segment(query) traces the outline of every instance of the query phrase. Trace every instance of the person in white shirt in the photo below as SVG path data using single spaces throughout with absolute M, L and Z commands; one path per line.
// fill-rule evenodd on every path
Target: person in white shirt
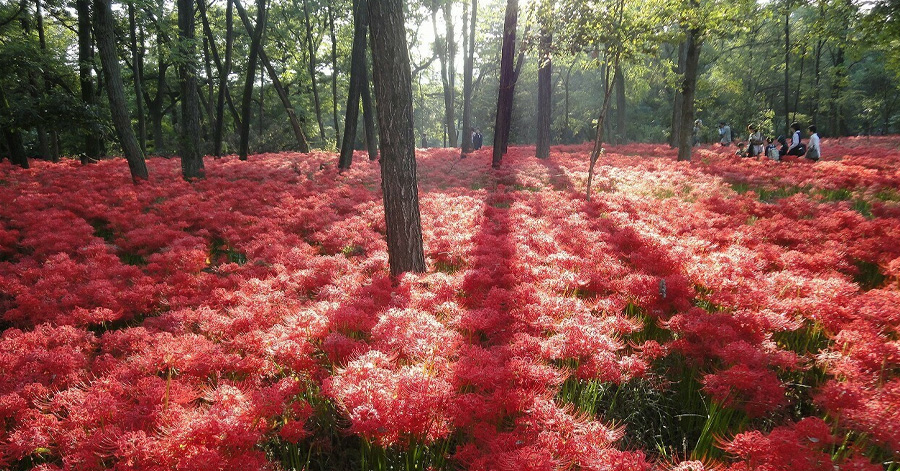
M 787 155 L 799 156 L 803 156 L 806 151 L 806 146 L 802 142 L 800 133 L 801 127 L 798 122 L 791 123 L 792 136 L 791 143 L 787 151 Z
M 805 155 L 806 158 L 814 162 L 819 160 L 821 157 L 820 139 L 815 125 L 810 125 L 808 129 L 810 133 L 809 143 L 807 152 Z

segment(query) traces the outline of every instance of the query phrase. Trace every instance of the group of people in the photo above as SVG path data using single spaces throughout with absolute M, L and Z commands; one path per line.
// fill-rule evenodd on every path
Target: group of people
M 754 123 L 747 126 L 748 136 L 746 145 L 739 142 L 737 154 L 744 157 L 766 157 L 772 160 L 781 161 L 783 157 L 788 156 L 802 157 L 814 162 L 821 158 L 820 138 L 815 125 L 810 125 L 808 129 L 810 136 L 808 145 L 802 142 L 801 125 L 795 122 L 790 125 L 792 135 L 789 143 L 785 136 L 769 137 L 764 138 L 762 133 Z M 720 140 L 719 141 L 722 146 L 731 146 L 733 139 L 731 127 L 724 122 L 720 122 L 718 128 Z M 703 122 L 696 119 L 694 126 L 695 144 L 697 143 L 696 137 Z

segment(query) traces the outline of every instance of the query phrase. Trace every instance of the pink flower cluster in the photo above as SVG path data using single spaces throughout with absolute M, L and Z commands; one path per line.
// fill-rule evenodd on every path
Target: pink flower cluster
M 0 164 L 0 244 L 0 418 L 0 468 L 33 465 L 46 469 L 280 469 L 264 448 L 274 442 L 305 443 L 323 436 L 314 401 L 332 403 L 347 433 L 386 449 L 452 443 L 448 457 L 470 470 L 573 469 L 599 470 L 702 469 L 875 469 L 859 447 L 839 456 L 830 453 L 838 436 L 865 436 L 885 454 L 900 453 L 900 205 L 900 153 L 895 139 L 874 144 L 861 141 L 823 142 L 827 158 L 816 164 L 746 160 L 714 147 L 700 148 L 693 162 L 674 162 L 674 151 L 661 145 L 635 144 L 608 149 L 598 165 L 592 201 L 584 200 L 588 146 L 554 147 L 550 160 L 535 160 L 532 148 L 511 147 L 501 170 L 490 170 L 487 149 L 459 161 L 458 151 L 435 149 L 419 153 L 420 195 L 428 272 L 389 279 L 378 166 L 360 158 L 353 169 L 337 174 L 332 154 L 278 154 L 208 161 L 207 179 L 190 184 L 180 180 L 177 160 L 151 159 L 152 181 L 132 186 L 121 160 L 88 165 L 36 163 L 31 171 Z M 625 425 L 581 412 L 558 398 L 563 383 L 623 384 L 637 379 L 664 390 L 672 386 L 664 365 L 677 355 L 696 371 L 702 397 L 771 426 L 717 438 L 726 457 L 719 463 L 665 463 L 653 449 L 627 450 L 621 444 Z M 807 389 L 816 417 L 795 418 L 788 411 L 799 399 L 789 392 L 794 377 L 821 377 Z

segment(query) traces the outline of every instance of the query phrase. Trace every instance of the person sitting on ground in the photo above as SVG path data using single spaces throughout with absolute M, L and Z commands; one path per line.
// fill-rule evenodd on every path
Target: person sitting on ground
M 748 139 L 747 154 L 748 157 L 755 157 L 758 159 L 763 152 L 763 138 L 761 133 L 754 124 L 749 124 L 748 129 L 749 135 Z
M 806 152 L 806 145 L 802 143 L 801 138 L 801 127 L 799 123 L 795 122 L 791 124 L 792 136 L 791 143 L 790 147 L 788 147 L 786 155 L 798 156 L 803 156 Z
M 780 154 L 775 144 L 775 140 L 771 137 L 767 137 L 767 144 L 765 150 L 765 155 L 770 159 L 776 161 L 780 161 Z
M 815 124 L 808 127 L 810 134 L 808 149 L 804 157 L 814 162 L 818 161 L 821 157 L 820 140 Z

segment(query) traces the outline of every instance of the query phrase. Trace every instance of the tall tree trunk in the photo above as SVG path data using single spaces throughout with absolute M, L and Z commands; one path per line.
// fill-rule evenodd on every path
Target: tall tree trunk
M 602 146 L 606 120 L 613 89 L 612 76 L 610 69 L 616 69 L 619 65 L 620 52 L 616 52 L 612 68 L 608 65 L 604 67 L 603 75 L 604 97 L 597 120 L 597 126 L 595 132 L 595 137 L 589 163 L 588 179 L 586 186 L 586 198 L 589 202 L 591 198 L 592 185 L 594 174 L 595 166 L 602 152 Z M 618 5 L 623 5 L 620 1 Z
M 42 154 L 53 162 L 59 162 L 59 157 L 55 143 L 56 136 L 55 129 L 51 128 L 50 130 L 44 129 L 38 135 Z M 39 46 L 42 53 L 46 54 L 47 47 L 43 17 L 41 9 L 41 0 L 35 0 L 35 4 L 36 8 L 35 13 L 36 24 L 39 38 Z M 51 82 L 46 72 L 40 76 L 42 88 L 41 89 L 46 96 L 50 94 L 51 90 Z
M 382 186 L 385 214 L 389 263 L 391 275 L 395 277 L 407 271 L 424 272 L 425 268 L 417 185 L 412 98 L 411 75 L 402 0 L 377 0 L 368 4 L 372 27 L 371 38 L 373 53 L 373 78 L 381 138 L 380 142 Z
M 538 81 L 537 126 L 536 157 L 542 159 L 549 159 L 551 118 L 552 94 L 552 66 L 550 49 L 552 41 L 552 28 L 547 17 L 550 13 L 551 4 L 548 0 L 544 0 L 541 6 L 541 23 Z
M 257 0 L 257 16 L 255 29 L 252 32 L 252 38 L 250 48 L 250 54 L 247 69 L 247 75 L 245 80 L 244 91 L 242 98 L 242 113 L 240 134 L 239 155 L 240 160 L 247 160 L 249 149 L 249 139 L 251 119 L 251 110 L 253 87 L 256 75 L 256 68 L 264 29 L 266 20 L 266 0 Z M 239 2 L 236 2 L 240 13 L 242 9 Z M 241 15 L 243 20 L 245 15 Z M 245 23 L 245 27 L 249 26 Z M 248 27 L 248 31 L 252 30 Z
M 793 112 L 792 116 L 791 121 L 795 121 L 797 112 L 798 111 L 801 94 L 805 64 L 805 58 L 807 49 L 807 45 L 805 43 L 801 49 L 800 55 L 800 59 L 799 74 L 795 92 L 794 97 L 794 101 Z
M 11 126 L 2 126 L 3 136 L 9 148 L 10 155 L 10 159 L 12 163 L 26 169 L 29 168 L 29 164 L 22 139 L 21 133 L 18 129 Z M 2 85 L 0 85 L 0 115 L 7 115 L 9 112 L 9 105 Z
M 615 89 L 616 97 L 616 144 L 625 142 L 627 138 L 626 94 L 623 70 L 620 63 L 615 68 L 614 78 L 613 80 Z
M 143 65 L 143 50 L 138 48 L 137 32 L 138 30 L 135 15 L 134 0 L 129 0 L 128 8 L 130 31 L 130 42 L 132 61 L 133 82 L 135 93 L 136 110 L 138 126 L 138 142 L 142 153 L 146 154 L 146 122 L 144 109 L 142 85 Z
M 791 4 L 789 0 L 786 3 L 786 9 L 784 21 L 784 36 L 785 40 L 784 47 L 784 101 L 785 123 L 785 133 L 789 133 L 790 123 L 790 113 L 789 106 L 790 94 L 789 71 L 790 47 L 790 24 Z
M 308 0 L 303 0 L 303 5 L 304 21 L 306 32 L 306 43 L 308 54 L 308 72 L 310 76 L 314 100 L 314 104 L 319 131 L 320 142 L 324 144 L 325 140 L 324 126 L 322 118 L 321 105 L 318 89 L 318 83 L 316 75 L 316 50 L 313 39 L 312 26 L 309 13 Z
M 683 102 L 681 120 L 681 131 L 679 137 L 678 160 L 690 160 L 692 146 L 691 137 L 691 133 L 685 131 L 691 128 L 694 118 L 694 102 L 699 65 L 699 59 L 702 45 L 702 41 L 698 38 L 699 34 L 699 30 L 694 29 L 687 31 L 687 41 L 684 79 L 682 85 Z
M 217 47 L 209 23 L 208 16 L 204 1 L 199 2 L 203 27 L 218 74 L 218 86 L 215 110 L 215 115 L 213 137 L 213 152 L 216 157 L 222 157 L 222 145 L 224 130 L 224 111 L 226 99 L 231 102 L 228 86 L 228 77 L 231 73 L 233 41 L 233 0 L 227 0 L 226 15 L 226 28 L 224 65 L 220 59 Z M 240 121 L 232 106 L 233 115 L 236 125 L 240 128 Z
M 515 81 L 513 65 L 513 57 L 515 53 L 515 42 L 518 8 L 518 0 L 507 0 L 502 47 L 501 52 L 500 79 L 497 110 L 494 133 L 494 143 L 492 159 L 492 167 L 497 168 L 501 165 L 502 159 L 507 142 L 504 137 L 508 138 L 508 132 L 511 122 L 512 105 Z
M 309 145 L 304 132 L 286 91 L 282 85 L 277 73 L 265 52 L 261 44 L 258 50 L 258 58 L 269 75 L 273 86 L 288 116 L 300 152 L 309 152 Z M 233 0 L 235 6 L 248 34 L 253 34 L 253 28 L 250 23 L 247 14 L 239 0 Z
M 328 11 L 329 29 L 331 44 L 332 80 L 331 79 L 332 97 L 332 102 L 333 122 L 335 133 L 335 147 L 341 144 L 341 137 L 338 114 L 338 103 L 337 80 L 338 73 L 337 52 L 337 40 L 335 32 L 334 19 L 334 0 L 329 0 L 327 7 Z
M 378 159 L 377 135 L 375 124 L 375 106 L 371 95 L 370 86 L 370 82 L 368 74 L 368 55 L 364 54 L 360 86 L 361 88 L 361 95 L 363 119 L 365 135 L 366 147 L 370 162 Z
M 839 45 L 834 59 L 834 80 L 832 85 L 831 102 L 831 132 L 838 136 L 846 135 L 846 124 L 843 115 L 841 100 L 844 89 L 846 88 L 847 72 L 845 65 L 845 50 L 843 45 Z
M 90 0 L 76 0 L 76 8 L 78 19 L 78 41 L 79 77 L 82 101 L 91 113 L 96 113 L 96 104 L 94 82 L 91 74 L 93 53 L 91 26 Z M 100 155 L 100 142 L 96 131 L 92 128 L 84 135 L 85 155 L 88 161 L 96 161 Z
M 463 120 L 462 133 L 463 131 L 462 147 L 461 151 L 462 155 L 472 151 L 473 145 L 471 138 L 472 124 L 471 118 L 472 110 L 473 76 L 475 40 L 477 12 L 477 0 L 471 0 L 471 15 L 468 38 L 469 43 L 464 65 Z
M 204 68 L 206 76 L 205 83 L 207 89 L 205 100 L 201 94 L 202 103 L 205 113 L 206 121 L 203 132 L 204 140 L 210 140 L 214 127 L 215 113 L 214 106 L 215 102 L 214 93 L 215 93 L 212 66 L 210 43 L 206 35 L 203 35 L 204 61 Z M 198 3 L 202 3 L 206 0 L 198 0 Z
M 145 160 L 131 127 L 127 104 L 116 51 L 116 42 L 114 28 L 114 19 L 111 8 L 111 0 L 94 0 L 94 25 L 96 29 L 95 34 L 102 64 L 112 120 L 130 170 L 133 181 L 149 179 Z
M 201 141 L 199 90 L 197 78 L 197 58 L 195 42 L 195 27 L 194 0 L 178 0 L 177 7 L 179 31 L 178 49 L 180 62 L 179 71 L 181 90 L 181 129 L 179 141 L 183 176 L 186 180 L 204 177 L 204 168 L 201 151 Z
M 671 147 L 678 148 L 681 142 L 682 124 L 682 119 L 684 100 L 684 96 L 680 87 L 675 90 L 673 105 L 672 126 L 669 143 Z M 676 68 L 675 73 L 680 76 L 684 74 L 686 65 L 688 40 L 686 39 L 679 45 L 678 58 L 678 62 Z
M 366 65 L 365 57 L 366 53 L 366 34 L 368 22 L 368 9 L 367 0 L 354 0 L 354 35 L 351 54 L 350 84 L 344 124 L 344 132 L 339 161 L 339 169 L 347 169 L 351 166 L 359 116 L 360 98 L 362 91 Z
M 456 64 L 457 46 L 452 11 L 453 0 L 446 0 L 443 7 L 446 32 L 446 72 L 444 78 L 444 94 L 447 136 L 450 143 L 450 147 L 456 147 L 458 140 L 458 136 L 455 113 L 456 95 L 455 83 L 456 75 Z
M 814 77 L 813 104 L 811 117 L 813 125 L 819 123 L 820 99 L 821 67 L 821 57 L 824 47 L 825 41 L 820 38 L 817 42 L 815 53 Z

